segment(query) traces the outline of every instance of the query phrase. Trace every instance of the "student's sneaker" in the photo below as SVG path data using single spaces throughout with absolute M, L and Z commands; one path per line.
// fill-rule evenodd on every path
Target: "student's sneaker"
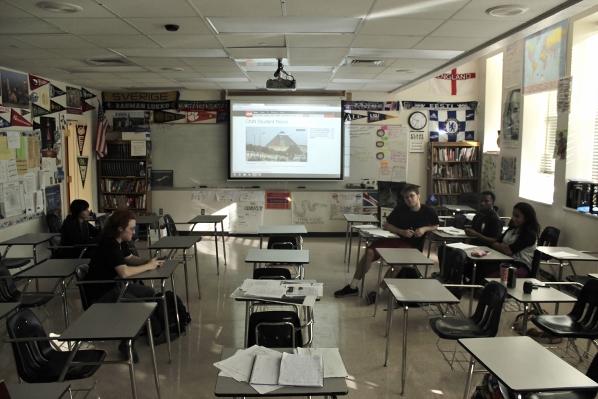
M 357 296 L 359 290 L 356 288 L 351 288 L 351 285 L 347 285 L 341 289 L 334 292 L 334 296 L 337 298 L 345 297 L 350 296 Z

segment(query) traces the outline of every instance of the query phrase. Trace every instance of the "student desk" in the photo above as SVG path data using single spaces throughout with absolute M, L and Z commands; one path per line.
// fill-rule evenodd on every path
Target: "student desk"
M 18 308 L 19 304 L 18 302 L 0 302 L 0 319 L 1 319 L 7 316 L 13 311 Z
M 6 384 L 11 399 L 59 399 L 68 396 L 64 395 L 69 391 L 70 383 L 35 383 L 33 384 L 24 383 L 20 384 Z
M 443 204 L 445 205 L 441 205 L 441 207 L 450 211 L 454 213 L 475 213 L 476 211 L 475 209 L 470 206 L 461 204 Z
M 357 230 L 359 238 L 358 243 L 358 247 L 356 261 L 356 269 L 360 260 L 360 256 L 362 241 L 364 241 L 367 247 L 369 242 L 372 242 L 379 239 L 390 238 L 400 238 L 396 234 L 385 231 L 385 235 L 379 235 L 378 231 L 383 230 L 373 225 L 362 225 L 358 227 L 356 226 L 353 227 Z
M 401 395 L 403 395 L 405 390 L 407 359 L 407 347 L 408 317 L 409 303 L 446 303 L 451 304 L 461 302 L 437 280 L 433 279 L 393 279 L 385 278 L 384 282 L 389 290 L 386 329 L 386 345 L 384 366 L 387 366 L 388 360 L 389 347 L 393 308 L 393 299 L 396 299 L 403 306 L 403 331 L 402 354 L 401 379 Z
M 187 259 L 186 255 L 189 248 L 193 246 L 196 272 L 196 277 L 198 292 L 198 297 L 201 298 L 198 261 L 197 256 L 197 250 L 196 243 L 201 240 L 201 236 L 167 236 L 161 238 L 150 246 L 149 249 L 159 252 L 163 250 L 183 250 L 183 262 L 185 279 L 186 299 L 188 309 L 190 309 L 189 290 L 188 278 Z
M 346 231 L 345 240 L 344 259 L 347 264 L 347 272 L 349 272 L 349 267 L 351 260 L 352 240 L 353 232 L 353 228 L 356 223 L 363 224 L 378 224 L 378 220 L 376 216 L 372 215 L 362 214 L 343 214 L 346 222 Z
M 81 258 L 79 259 L 48 259 L 25 270 L 15 275 L 14 278 L 33 279 L 56 279 L 61 280 L 61 295 L 63 303 L 63 313 L 66 327 L 68 327 L 69 323 L 69 313 L 66 293 L 68 285 L 67 280 L 74 275 L 78 266 L 89 264 L 90 259 Z
M 258 234 L 260 238 L 260 249 L 263 245 L 263 239 L 265 236 L 290 235 L 300 237 L 307 234 L 307 230 L 305 226 L 297 224 L 291 225 L 265 225 L 259 226 L 258 230 Z
M 446 247 L 447 243 L 452 242 L 460 242 L 465 241 L 471 238 L 465 234 L 452 234 L 447 232 L 440 229 L 429 231 L 427 238 L 428 238 L 428 251 L 427 256 L 430 257 L 431 249 L 433 242 L 437 242 L 442 243 L 443 247 L 443 261 L 441 265 L 439 262 L 439 269 L 442 270 L 444 261 L 446 257 Z
M 129 282 L 143 280 L 160 281 L 160 295 L 152 298 L 136 298 L 138 301 L 151 299 L 153 300 L 157 299 L 162 301 L 163 305 L 164 321 L 165 319 L 164 325 L 168 347 L 169 362 L 173 361 L 172 360 L 171 341 L 168 311 L 168 307 L 166 301 L 166 281 L 170 280 L 173 293 L 176 299 L 176 291 L 174 279 L 174 274 L 179 264 L 176 260 L 166 260 L 162 266 L 153 270 L 144 272 L 139 274 L 120 279 Z M 181 335 L 180 321 L 177 300 L 174 301 L 176 319 L 177 321 L 178 334 Z M 130 301 L 128 298 L 126 301 Z
M 219 223 L 221 228 L 220 235 L 222 239 L 222 244 L 224 259 L 224 265 L 227 265 L 225 241 L 223 220 L 227 218 L 227 215 L 198 215 L 189 221 L 188 223 L 193 225 L 191 230 L 193 230 L 197 224 L 207 223 L 208 224 L 213 224 L 214 232 L 215 245 L 216 255 L 217 275 L 219 275 L 219 262 L 218 235 L 217 226 Z
M 278 263 L 294 265 L 299 267 L 300 279 L 304 278 L 305 271 L 304 270 L 305 264 L 309 264 L 310 260 L 310 254 L 309 250 L 264 249 L 250 249 L 245 259 L 245 263 L 253 263 L 254 271 L 256 268 L 258 263 L 263 263 L 267 264 Z
M 60 341 L 77 341 L 59 377 L 60 382 L 64 381 L 67 372 L 80 346 L 82 341 L 117 341 L 126 340 L 129 348 L 129 359 L 125 362 L 129 367 L 132 392 L 132 398 L 137 399 L 137 391 L 135 377 L 135 372 L 132 351 L 132 344 L 141 329 L 146 325 L 153 366 L 154 378 L 158 398 L 161 398 L 160 392 L 159 379 L 154 347 L 150 316 L 156 307 L 157 303 L 95 303 L 90 307 L 56 339 Z M 109 362 L 113 363 L 124 363 L 122 362 Z
M 228 377 L 217 376 L 214 394 L 217 397 L 260 397 L 321 396 L 328 396 L 333 397 L 347 395 L 348 389 L 345 378 L 324 378 L 323 383 L 323 387 L 284 387 L 270 393 L 262 395 L 253 389 L 248 383 L 236 381 L 235 379 Z M 225 348 L 222 353 L 222 359 L 226 359 L 235 353 L 237 349 Z M 288 348 L 273 348 L 282 352 L 292 353 L 294 349 Z
M 472 287 L 470 291 L 471 296 L 469 306 L 469 316 L 471 316 L 473 309 L 473 300 L 475 287 L 473 287 L 476 283 L 476 274 L 478 263 L 491 262 L 508 262 L 512 260 L 512 257 L 503 254 L 493 249 L 486 246 L 478 246 L 478 247 L 469 249 L 464 251 L 467 257 L 473 262 L 471 282 Z M 486 256 L 480 257 L 475 257 L 471 255 L 472 251 L 477 249 L 489 252 Z
M 522 327 L 523 335 L 525 335 L 527 331 L 527 327 L 529 308 L 529 304 L 552 303 L 569 303 L 576 302 L 576 298 L 570 296 L 554 288 L 550 287 L 550 283 L 545 283 L 533 278 L 517 278 L 515 288 L 507 288 L 507 294 L 516 301 L 524 305 Z M 523 291 L 523 284 L 527 281 L 531 282 L 535 285 L 540 285 L 541 287 L 533 289 L 531 294 L 525 294 Z M 487 278 L 486 281 L 491 281 L 500 282 L 500 278 Z
M 459 343 L 471 356 L 465 390 L 464 399 L 468 399 L 473 374 L 476 361 L 480 363 L 486 370 L 496 376 L 505 386 L 519 394 L 537 392 L 579 390 L 598 390 L 598 384 L 569 364 L 529 337 L 494 337 L 492 338 L 478 338 L 458 339 Z
M 412 248 L 380 248 L 376 250 L 380 256 L 381 260 L 379 264 L 379 269 L 376 290 L 378 299 L 380 296 L 380 287 L 382 279 L 382 272 L 383 264 L 393 267 L 398 266 L 396 267 L 415 265 L 425 265 L 425 276 L 427 277 L 428 266 L 435 264 L 432 260 L 423 255 L 419 250 Z M 376 300 L 374 308 L 374 317 L 376 317 L 378 300 Z M 365 277 L 361 283 L 361 291 L 363 295 Z
M 142 226 L 147 226 L 147 239 L 148 249 L 151 244 L 151 235 L 149 229 L 153 229 L 157 230 L 158 238 L 160 238 L 159 216 L 155 214 L 151 214 L 147 215 L 136 215 L 136 224 Z
M 33 255 L 32 259 L 34 264 L 39 263 L 37 256 L 37 246 L 38 246 L 49 241 L 54 238 L 61 235 L 57 233 L 29 233 L 11 239 L 0 242 L 0 245 L 7 246 L 2 255 L 2 259 L 7 259 L 7 254 L 12 246 L 32 246 Z

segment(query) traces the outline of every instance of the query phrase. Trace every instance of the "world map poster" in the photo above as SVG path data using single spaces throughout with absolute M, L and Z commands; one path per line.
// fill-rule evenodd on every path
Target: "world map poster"
M 524 52 L 524 94 L 534 93 L 551 90 L 556 90 L 559 79 L 564 72 L 565 68 L 566 47 L 567 39 L 567 23 L 563 22 L 545 29 L 527 38 L 525 41 Z

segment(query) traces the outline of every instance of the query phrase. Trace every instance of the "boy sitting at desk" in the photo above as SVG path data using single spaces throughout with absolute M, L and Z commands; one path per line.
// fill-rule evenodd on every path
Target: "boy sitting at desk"
M 356 295 L 358 294 L 358 290 L 357 286 L 360 280 L 363 279 L 370 268 L 372 263 L 380 258 L 375 250 L 378 248 L 416 248 L 422 250 L 425 238 L 425 234 L 429 231 L 437 229 L 439 222 L 438 217 L 433 208 L 421 203 L 418 185 L 406 185 L 401 192 L 405 204 L 398 204 L 392 212 L 387 218 L 387 222 L 383 225 L 383 229 L 398 235 L 398 238 L 379 239 L 370 244 L 363 257 L 360 259 L 351 283 L 334 293 L 337 298 Z
M 471 226 L 464 229 L 466 234 L 474 239 L 471 241 L 473 245 L 486 245 L 495 241 L 502 233 L 503 224 L 498 215 L 494 207 L 496 195 L 490 191 L 483 191 L 481 194 L 479 210 L 474 217 Z

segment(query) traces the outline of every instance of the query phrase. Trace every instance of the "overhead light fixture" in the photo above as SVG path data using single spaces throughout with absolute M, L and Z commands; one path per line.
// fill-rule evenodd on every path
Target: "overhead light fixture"
M 282 59 L 277 59 L 277 68 L 273 75 L 275 79 L 268 79 L 266 82 L 266 89 L 273 91 L 296 91 L 296 82 L 295 78 L 284 70 L 283 61 Z
M 502 5 L 485 9 L 485 13 L 491 16 L 501 18 L 517 16 L 523 14 L 528 11 L 529 8 L 523 6 L 517 5 Z
M 162 71 L 177 72 L 183 72 L 184 70 L 184 68 L 180 67 L 164 67 L 160 68 Z
M 407 74 L 415 72 L 411 69 L 403 68 L 398 68 L 400 69 L 396 69 L 395 72 L 399 73 L 403 73 Z
M 82 11 L 84 9 L 80 6 L 75 4 L 65 2 L 57 1 L 41 1 L 36 3 L 36 7 L 37 7 L 43 10 L 58 13 L 74 13 Z

